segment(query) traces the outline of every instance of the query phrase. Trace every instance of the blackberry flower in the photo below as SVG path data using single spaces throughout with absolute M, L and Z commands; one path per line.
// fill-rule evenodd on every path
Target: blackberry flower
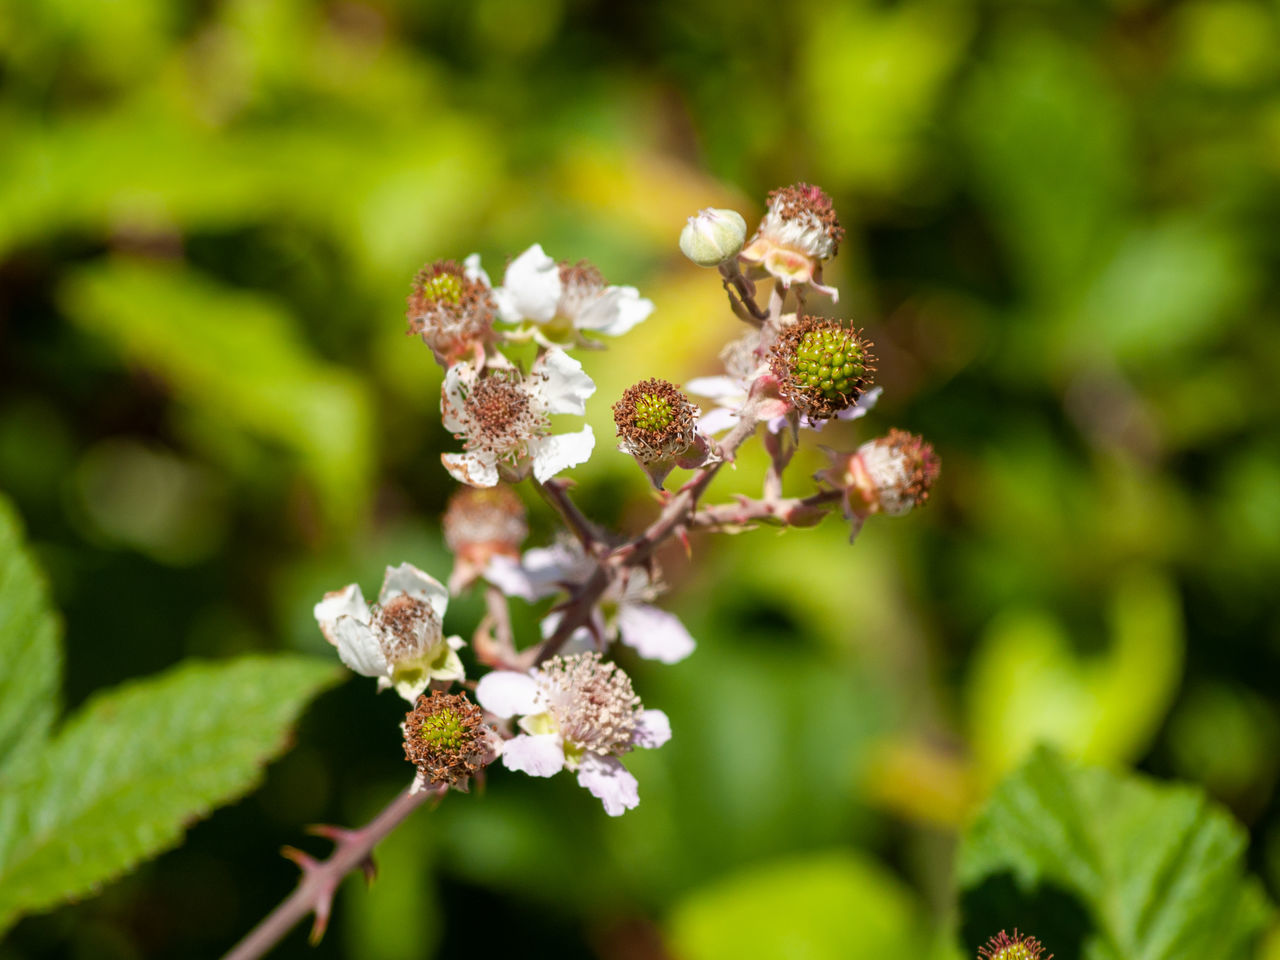
M 828 195 L 817 187 L 802 182 L 792 186 L 772 191 L 768 197 L 767 211 L 755 235 L 739 256 L 742 261 L 758 266 L 788 287 L 794 283 L 809 284 L 838 301 L 838 292 L 835 288 L 823 286 L 821 276 L 823 262 L 835 256 L 844 233 Z
M 1004 930 L 991 938 L 984 947 L 979 948 L 979 957 L 983 960 L 1053 960 L 1053 955 L 1044 958 L 1044 948 L 1035 938 L 1021 935 L 1016 931 L 1011 939 Z
M 455 566 L 448 583 L 451 594 L 455 594 L 470 585 L 482 572 L 494 556 L 503 555 L 518 559 L 520 546 L 528 534 L 525 509 L 519 498 L 508 486 L 500 485 L 484 488 L 463 486 L 451 496 L 442 520 L 445 541 L 455 558 Z
M 442 463 L 457 481 L 478 487 L 492 487 L 499 481 L 499 464 L 505 465 L 513 478 L 521 478 L 531 469 L 538 481 L 544 481 L 562 470 L 586 461 L 594 447 L 594 437 L 590 425 L 573 434 L 550 435 L 549 414 L 585 414 L 585 401 L 596 388 L 579 363 L 560 350 L 552 348 L 538 358 L 527 376 L 514 367 L 488 366 L 483 370 L 467 360 L 452 365 L 445 376 L 442 400 L 442 417 L 445 428 L 464 441 L 464 452 L 441 454 Z
M 448 592 L 443 585 L 407 562 L 397 567 L 387 567 L 377 604 L 368 606 L 357 583 L 327 594 L 314 608 L 314 615 L 326 639 L 336 647 L 342 663 L 360 675 L 377 678 L 379 691 L 392 686 L 407 701 L 414 702 L 433 680 L 463 680 L 466 674 L 456 651 L 466 644 L 457 636 L 444 637 L 442 625 L 448 602 Z
M 501 753 L 501 740 L 492 728 L 483 723 L 482 711 L 463 694 L 447 694 L 437 690 L 429 696 L 420 696 L 402 724 L 405 758 L 416 767 L 418 772 L 410 792 L 415 792 L 428 786 L 447 786 L 466 792 L 469 778 L 495 759 Z
M 828 420 L 853 407 L 870 386 L 874 363 L 870 342 L 861 337 L 861 332 L 845 327 L 838 321 L 823 318 L 802 317 L 785 327 L 771 350 L 770 364 L 782 396 L 798 412 L 812 421 Z
M 639 804 L 638 783 L 617 758 L 638 747 L 657 748 L 671 737 L 669 720 L 661 710 L 644 710 L 627 674 L 614 664 L 602 662 L 597 652 L 554 658 L 529 674 L 497 670 L 483 677 L 475 690 L 478 702 L 491 713 L 502 718 L 518 716 L 521 733 L 504 743 L 502 753 L 504 767 L 544 778 L 566 769 L 576 772 L 579 783 L 602 801 L 607 815 L 617 816 Z
M 695 423 L 696 409 L 679 389 L 666 380 L 651 378 L 626 389 L 621 398 L 612 408 L 621 451 L 631 455 L 642 465 L 646 466 L 662 462 L 672 463 L 696 444 Z

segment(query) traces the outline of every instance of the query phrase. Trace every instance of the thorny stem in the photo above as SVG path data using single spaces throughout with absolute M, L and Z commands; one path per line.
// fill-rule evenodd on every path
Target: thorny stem
M 839 499 L 838 491 L 825 491 L 803 499 L 782 500 L 773 496 L 761 501 L 744 500 L 697 510 L 698 501 L 724 464 L 732 461 L 739 447 L 754 433 L 759 421 L 749 404 L 732 430 L 718 445 L 719 458 L 699 470 L 666 504 L 658 517 L 638 536 L 600 556 L 608 540 L 600 529 L 582 514 L 566 493 L 567 483 L 556 481 L 534 485 L 570 526 L 589 554 L 598 558 L 594 571 L 563 606 L 563 616 L 554 634 L 522 656 L 515 655 L 507 599 L 492 585 L 486 591 L 487 617 L 496 632 L 496 643 L 508 651 L 512 667 L 525 670 L 555 655 L 574 632 L 589 620 L 593 607 L 624 568 L 645 565 L 661 542 L 688 527 L 711 528 L 766 518 L 802 517 L 806 511 L 822 509 Z M 315 941 L 324 932 L 336 886 L 350 872 L 361 867 L 371 872 L 373 848 L 428 799 L 442 795 L 443 789 L 428 788 L 417 793 L 402 792 L 364 827 L 354 831 L 328 830 L 337 845 L 330 857 L 320 862 L 300 853 L 295 858 L 304 871 L 297 888 L 226 954 L 223 960 L 255 960 L 266 953 L 309 913 L 317 915 L 311 938 Z M 777 326 L 787 292 L 780 282 L 773 288 L 767 313 L 754 302 L 754 285 L 737 270 L 724 271 L 727 290 L 731 282 L 740 294 L 751 321 L 767 329 Z
M 310 912 L 317 915 L 312 934 L 313 943 L 324 932 L 333 895 L 341 880 L 350 872 L 370 861 L 374 847 L 426 801 L 440 795 L 440 791 L 428 788 L 413 794 L 406 790 L 401 793 L 364 827 L 353 831 L 331 831 L 336 843 L 335 851 L 324 861 L 301 860 L 303 874 L 297 888 L 226 954 L 223 960 L 253 960 L 264 955 Z
M 689 521 L 690 526 L 700 529 L 715 530 L 775 519 L 789 525 L 817 520 L 823 510 L 837 503 L 842 495 L 840 491 L 832 490 L 818 493 L 804 498 L 766 499 L 755 500 L 743 497 L 739 502 L 713 505 L 699 510 Z

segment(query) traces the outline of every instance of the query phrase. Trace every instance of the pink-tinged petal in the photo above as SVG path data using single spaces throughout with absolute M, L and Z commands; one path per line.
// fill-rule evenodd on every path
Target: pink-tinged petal
M 544 595 L 536 588 L 533 580 L 517 560 L 503 555 L 495 555 L 490 560 L 483 573 L 484 578 L 491 584 L 497 587 L 505 596 L 521 598 L 531 603 Z
M 398 566 L 387 566 L 383 583 L 379 596 L 379 603 L 384 604 L 396 595 L 406 594 L 429 605 L 439 618 L 443 619 L 447 607 L 449 596 L 447 589 L 437 580 L 409 563 L 403 563 Z
M 513 671 L 495 670 L 480 678 L 476 688 L 476 699 L 480 706 L 494 715 L 504 719 L 517 715 L 526 715 L 538 712 L 538 687 L 533 678 L 526 674 Z
M 496 295 L 501 317 L 505 322 L 516 323 L 525 318 L 543 324 L 555 316 L 562 289 L 559 267 L 543 250 L 540 244 L 535 244 L 511 262 L 506 271 L 503 288 Z
M 632 739 L 634 747 L 654 749 L 661 746 L 671 739 L 671 725 L 668 717 L 663 711 L 654 709 L 642 711 L 638 717 Z
M 578 329 L 595 331 L 612 336 L 623 335 L 652 314 L 654 307 L 652 301 L 641 297 L 634 287 L 611 286 L 606 289 L 603 295 L 584 310 L 575 319 L 575 325 Z
M 855 404 L 836 414 L 836 418 L 842 420 L 853 420 L 865 416 L 876 404 L 883 392 L 883 387 L 876 386 L 862 395 Z
M 706 436 L 712 436 L 731 428 L 738 423 L 739 416 L 736 412 L 725 407 L 717 407 L 702 414 L 696 425 L 699 432 Z
M 696 395 L 715 399 L 732 398 L 739 398 L 745 402 L 747 391 L 745 385 L 737 379 L 724 375 L 695 378 L 684 385 L 687 392 Z
M 389 665 L 378 636 L 367 624 L 350 617 L 342 617 L 335 623 L 336 645 L 340 659 L 348 668 L 363 676 L 385 678 L 389 673 Z
M 581 761 L 578 771 L 578 782 L 602 802 L 606 813 L 610 816 L 621 816 L 626 810 L 635 808 L 639 804 L 638 783 L 633 775 L 614 757 L 601 757 L 588 753 Z
M 533 365 L 532 372 L 535 380 L 540 374 L 543 378 L 540 387 L 545 412 L 553 414 L 564 414 L 585 415 L 585 401 L 596 392 L 596 387 L 579 362 L 560 349 L 550 349 Z
M 458 482 L 477 487 L 494 487 L 498 482 L 499 476 L 495 461 L 484 458 L 478 453 L 441 453 L 441 462 L 450 475 Z
M 527 447 L 532 458 L 534 475 L 539 482 L 544 482 L 563 470 L 588 461 L 594 447 L 594 435 L 591 427 L 587 424 L 577 433 L 562 434 L 539 438 L 529 441 Z
M 492 284 L 489 276 L 481 265 L 481 259 L 479 253 L 472 253 L 463 260 L 464 275 L 470 280 L 474 281 L 479 280 L 487 287 L 492 288 Z
M 332 644 L 336 645 L 337 641 L 334 628 L 338 619 L 344 616 L 366 623 L 370 620 L 370 611 L 358 584 L 351 584 L 341 590 L 326 593 L 324 597 L 313 609 L 314 615 L 326 639 Z
M 648 604 L 638 603 L 623 603 L 618 609 L 617 624 L 622 642 L 636 650 L 641 656 L 670 664 L 678 662 L 688 656 L 696 648 L 696 643 L 679 619 L 669 612 Z
M 561 738 L 555 734 L 542 734 L 536 735 L 520 734 L 505 742 L 502 751 L 502 762 L 506 768 L 537 777 L 549 777 L 563 769 L 565 764 L 564 748 Z

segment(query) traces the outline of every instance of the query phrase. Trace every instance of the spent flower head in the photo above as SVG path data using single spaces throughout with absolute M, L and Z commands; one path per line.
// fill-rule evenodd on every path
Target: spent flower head
M 342 663 L 361 675 L 378 678 L 378 690 L 394 687 L 401 696 L 413 703 L 433 679 L 453 681 L 465 679 L 465 671 L 456 651 L 465 645 L 459 636 L 444 637 L 442 625 L 448 602 L 448 592 L 442 584 L 407 562 L 397 567 L 388 567 L 376 605 L 368 606 L 358 584 L 351 584 L 341 590 L 328 593 L 314 608 L 314 614 L 325 638 L 336 647 Z
M 450 497 L 442 522 L 445 541 L 455 558 L 455 566 L 449 581 L 450 592 L 455 593 L 471 584 L 483 571 L 493 557 L 501 555 L 518 559 L 520 546 L 528 534 L 525 508 L 520 499 L 510 487 L 501 484 L 487 488 L 463 486 Z
M 415 791 L 428 785 L 451 787 L 466 791 L 469 778 L 498 756 L 501 749 L 501 741 L 493 730 L 484 723 L 482 711 L 463 694 L 449 694 L 436 690 L 429 696 L 420 696 L 402 724 L 405 756 L 419 771 L 414 786 Z
M 742 261 L 759 267 L 789 287 L 792 283 L 809 284 L 838 300 L 838 291 L 822 285 L 821 275 L 823 262 L 835 256 L 844 233 L 828 195 L 818 187 L 805 183 L 774 190 L 768 196 L 767 211 L 755 235 L 739 256 Z
M 448 369 L 443 387 L 442 408 L 444 427 L 464 442 L 464 452 L 440 455 L 447 470 L 460 482 L 479 487 L 492 487 L 499 481 L 499 464 L 515 479 L 522 478 L 530 469 L 540 482 L 568 467 L 582 463 L 589 457 L 595 441 L 590 425 L 573 434 L 550 435 L 549 415 L 562 413 L 585 414 L 585 400 L 595 392 L 595 385 L 583 371 L 581 364 L 560 350 L 552 349 L 539 356 L 527 376 L 512 366 L 483 368 L 463 360 Z
M 505 767 L 543 778 L 564 770 L 575 771 L 580 784 L 601 800 L 608 815 L 617 816 L 639 804 L 637 783 L 618 758 L 638 747 L 655 748 L 670 739 L 670 722 L 661 710 L 644 710 L 627 674 L 614 664 L 603 662 L 597 652 L 553 658 L 529 674 L 497 670 L 486 675 L 477 686 L 476 697 L 484 708 L 500 718 L 518 716 L 521 733 L 504 743 L 502 755 Z
M 852 528 L 852 538 L 856 536 L 866 518 L 876 512 L 897 517 L 926 502 L 940 470 L 940 461 L 931 445 L 916 435 L 894 429 L 885 436 L 865 443 L 852 453 L 826 450 L 831 465 L 815 474 L 815 478 L 840 492 L 844 513 Z
M 469 356 L 483 358 L 485 347 L 494 340 L 493 324 L 497 308 L 493 295 L 486 282 L 472 271 L 470 257 L 465 267 L 452 260 L 440 260 L 423 267 L 415 277 L 406 312 L 410 332 L 419 334 L 443 367 Z
M 979 957 L 983 960 L 1053 960 L 1053 955 L 1044 956 L 1044 947 L 1035 938 L 1019 934 L 1016 928 L 1012 938 L 1003 930 L 989 940 L 985 946 L 979 948 Z
M 874 366 L 871 344 L 860 332 L 831 319 L 803 316 L 784 328 L 772 348 L 770 364 L 783 398 L 810 420 L 826 420 L 853 406 L 869 387 Z
M 663 379 L 651 378 L 627 388 L 620 399 L 612 406 L 620 450 L 633 456 L 643 464 L 673 459 L 686 452 L 695 442 L 695 424 L 696 410 L 687 397 L 673 384 Z

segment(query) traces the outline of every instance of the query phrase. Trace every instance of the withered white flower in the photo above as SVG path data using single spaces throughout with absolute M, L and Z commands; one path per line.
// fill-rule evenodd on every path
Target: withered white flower
M 502 753 L 504 767 L 539 777 L 548 777 L 565 769 L 576 772 L 579 783 L 602 801 L 606 814 L 616 817 L 639 804 L 638 783 L 618 758 L 636 748 L 657 748 L 671 738 L 671 725 L 665 713 L 659 710 L 644 710 L 627 674 L 614 664 L 602 662 L 597 652 L 554 658 L 528 674 L 511 671 L 495 671 L 485 675 L 476 688 L 476 698 L 482 707 L 500 718 L 518 716 L 521 733 L 504 743 Z
M 443 585 L 408 562 L 395 567 L 388 566 L 377 604 L 370 608 L 357 583 L 327 594 L 314 608 L 314 614 L 326 639 L 337 648 L 339 657 L 346 666 L 362 676 L 376 677 L 379 690 L 391 687 L 412 704 L 433 680 L 461 681 L 466 675 L 456 651 L 466 644 L 457 636 L 444 637 L 442 625 L 449 594 Z
M 635 287 L 607 285 L 597 269 L 585 262 L 572 265 L 553 261 L 539 244 L 534 244 L 507 266 L 502 286 L 493 291 L 500 319 L 507 323 L 518 325 L 518 329 L 508 336 L 514 339 L 529 338 L 544 346 L 590 345 L 581 332 L 589 331 L 619 337 L 647 318 L 654 309 L 653 302 L 640 296 Z
M 442 417 L 445 428 L 464 441 L 464 453 L 442 453 L 442 463 L 457 481 L 479 487 L 492 487 L 499 482 L 499 464 L 506 466 L 512 480 L 524 476 L 529 468 L 540 482 L 588 459 L 594 446 L 594 435 L 589 425 L 575 433 L 550 435 L 550 414 L 585 414 L 585 401 L 597 389 L 580 364 L 560 349 L 550 349 L 537 359 L 527 376 L 514 367 L 488 365 L 482 371 L 471 361 L 456 362 L 447 372 L 442 394 Z

